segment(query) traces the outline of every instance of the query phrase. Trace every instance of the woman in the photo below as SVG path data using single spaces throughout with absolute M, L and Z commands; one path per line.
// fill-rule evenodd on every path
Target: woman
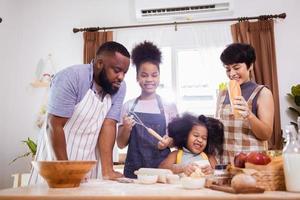
M 230 80 L 236 80 L 240 86 L 242 96 L 238 96 L 232 101 L 233 107 L 237 110 L 241 117 L 236 117 L 232 114 L 228 91 L 221 92 L 219 98 L 219 102 L 217 106 L 217 117 L 224 123 L 224 152 L 219 161 L 223 163 L 233 162 L 234 157 L 237 153 L 242 151 L 246 152 L 251 151 L 264 151 L 268 149 L 267 144 L 267 140 L 271 137 L 273 129 L 274 107 L 273 97 L 271 91 L 263 85 L 259 85 L 250 80 L 250 70 L 252 70 L 256 57 L 254 48 L 248 44 L 234 43 L 225 48 L 220 57 L 226 70 L 226 74 Z
M 160 79 L 160 70 L 159 66 L 161 62 L 161 51 L 153 43 L 145 41 L 135 46 L 132 52 L 132 59 L 133 63 L 136 67 L 137 76 L 137 80 L 141 89 L 141 93 L 138 97 L 128 101 L 123 106 L 122 113 L 123 119 L 119 126 L 117 141 L 119 148 L 123 148 L 128 145 L 127 155 L 124 168 L 124 176 L 131 178 L 136 178 L 134 171 L 142 167 L 157 168 L 161 161 L 165 159 L 170 152 L 169 148 L 172 143 L 172 139 L 166 135 L 167 125 L 173 118 L 177 116 L 177 109 L 175 104 L 171 104 L 162 100 L 160 96 L 156 94 L 156 90 L 159 85 Z M 151 128 L 164 138 L 160 141 L 152 136 L 145 128 L 139 124 L 136 124 L 132 118 L 135 114 L 147 127 Z

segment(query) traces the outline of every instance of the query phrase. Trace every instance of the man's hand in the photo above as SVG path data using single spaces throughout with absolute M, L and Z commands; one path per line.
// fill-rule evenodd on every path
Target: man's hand
M 102 172 L 102 176 L 105 177 L 109 177 L 107 178 L 113 177 L 114 172 L 113 169 L 113 158 L 112 154 L 113 150 L 113 147 L 115 143 L 116 129 L 116 121 L 112 119 L 108 119 L 106 118 L 103 122 L 102 126 L 98 140 L 98 146 L 100 155 Z
M 67 152 L 66 147 L 66 142 L 65 138 L 64 127 L 66 123 L 68 120 L 68 118 L 61 117 L 50 114 L 48 114 L 47 121 L 47 132 L 49 135 L 50 143 L 52 150 L 53 150 L 55 159 L 60 160 L 68 160 Z
M 104 174 L 102 175 L 104 180 L 117 180 L 115 179 L 123 177 L 125 176 L 121 173 L 116 171 L 112 171 L 106 174 Z

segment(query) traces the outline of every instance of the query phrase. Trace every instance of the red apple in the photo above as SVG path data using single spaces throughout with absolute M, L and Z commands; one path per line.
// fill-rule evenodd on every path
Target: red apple
M 245 168 L 245 163 L 247 159 L 247 154 L 242 152 L 240 153 L 236 155 L 235 154 L 234 161 L 234 166 L 237 167 L 241 168 Z
M 247 162 L 258 165 L 265 165 L 271 162 L 271 158 L 267 155 L 261 152 L 252 152 L 248 154 L 246 162 Z

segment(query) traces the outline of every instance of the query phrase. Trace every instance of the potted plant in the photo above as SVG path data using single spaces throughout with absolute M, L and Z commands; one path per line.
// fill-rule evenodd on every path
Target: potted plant
M 293 120 L 293 121 L 289 122 L 296 127 L 296 131 L 299 128 L 297 124 L 297 118 L 300 117 L 300 88 L 300 84 L 296 84 L 298 85 L 293 85 L 291 88 L 291 93 L 288 93 L 288 96 L 292 101 L 293 106 L 291 106 L 288 108 L 291 112 L 291 116 Z
M 24 157 L 30 156 L 34 157 L 36 155 L 37 145 L 33 140 L 28 137 L 27 140 L 23 140 L 22 143 L 26 144 L 26 145 L 28 148 L 28 152 L 26 152 L 26 153 L 19 156 L 13 159 L 10 163 L 11 164 L 17 160 Z

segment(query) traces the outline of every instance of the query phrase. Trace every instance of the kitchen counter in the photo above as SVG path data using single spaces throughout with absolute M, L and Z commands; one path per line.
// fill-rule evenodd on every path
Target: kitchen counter
M 61 189 L 51 188 L 44 184 L 32 186 L 6 189 L 0 190 L 0 200 L 6 199 L 23 200 L 29 199 L 58 200 L 64 199 L 81 200 L 99 200 L 106 199 L 110 200 L 125 199 L 140 199 L 145 200 L 149 199 L 154 200 L 168 199 L 177 200 L 190 200 L 194 199 L 201 200 L 234 200 L 238 199 L 245 200 L 271 200 L 282 199 L 287 200 L 296 199 L 300 199 L 300 193 L 298 193 L 267 191 L 261 194 L 231 194 L 204 188 L 205 189 L 191 190 L 183 189 L 181 185 L 161 184 L 146 185 L 135 183 L 121 183 L 113 181 L 94 180 L 86 183 L 82 183 L 79 188 L 65 188 Z

